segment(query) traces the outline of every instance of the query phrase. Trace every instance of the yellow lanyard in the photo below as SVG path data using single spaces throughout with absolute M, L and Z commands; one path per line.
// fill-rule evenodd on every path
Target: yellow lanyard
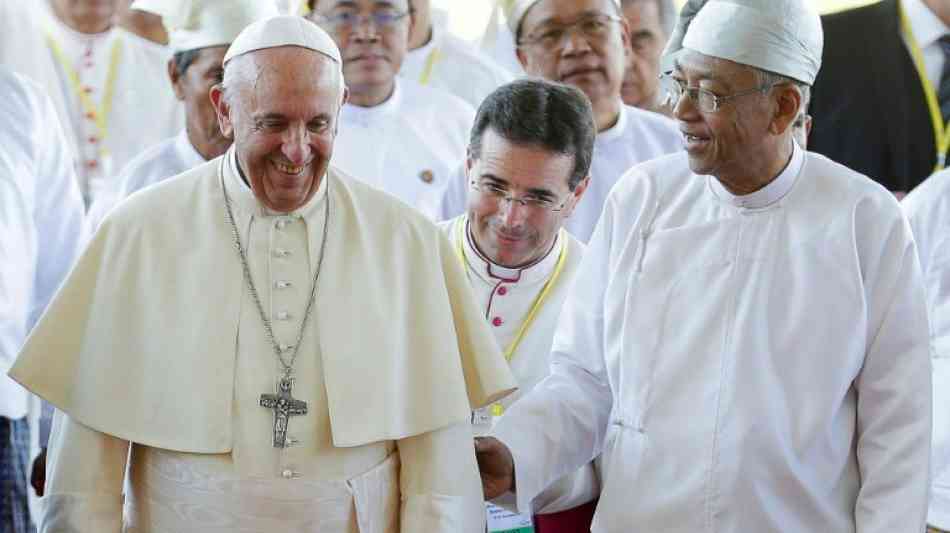
M 505 359 L 510 363 L 519 345 L 526 335 L 527 331 L 545 302 L 563 271 L 566 263 L 568 252 L 567 236 L 562 229 L 559 237 L 561 244 L 559 256 L 553 273 L 543 287 L 531 306 L 514 339 L 504 352 Z M 458 219 L 456 226 L 457 254 L 468 276 L 469 266 L 464 254 L 463 242 L 464 238 L 464 230 L 467 224 L 467 217 L 463 216 Z
M 937 162 L 934 172 L 945 169 L 947 152 L 950 147 L 950 127 L 944 123 L 937 95 L 927 75 L 922 53 L 902 4 L 899 4 L 899 11 L 903 33 L 908 44 L 927 102 L 934 131 L 937 155 Z
M 104 144 L 108 131 L 108 118 L 110 114 L 122 48 L 122 39 L 116 39 L 111 50 L 109 68 L 107 75 L 105 89 L 100 105 L 96 106 L 88 94 L 83 89 L 77 70 L 71 66 L 59 45 L 51 35 L 47 32 L 46 39 L 53 54 L 60 64 L 69 79 L 71 87 L 78 97 L 84 113 L 89 116 L 94 118 L 101 149 L 100 154 L 105 152 Z
M 420 85 L 428 85 L 431 80 L 432 75 L 436 63 L 441 60 L 441 50 L 436 46 L 428 55 L 421 75 L 419 81 Z

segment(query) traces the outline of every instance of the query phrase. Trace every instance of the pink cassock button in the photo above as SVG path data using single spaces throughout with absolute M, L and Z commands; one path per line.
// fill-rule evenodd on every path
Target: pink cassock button
M 507 294 L 507 288 L 503 286 L 502 286 L 498 288 L 497 293 L 499 295 L 503 296 Z
M 492 320 L 492 324 L 496 327 L 500 327 L 503 323 L 503 321 L 501 317 L 496 317 Z

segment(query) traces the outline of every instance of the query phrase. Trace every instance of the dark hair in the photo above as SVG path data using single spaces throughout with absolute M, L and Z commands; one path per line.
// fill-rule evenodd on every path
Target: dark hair
M 567 184 L 572 191 L 590 171 L 596 128 L 591 105 L 585 94 L 576 88 L 563 84 L 536 78 L 529 78 L 515 81 L 500 87 L 490 94 L 479 107 L 469 141 L 468 156 L 477 160 L 481 155 L 483 133 L 489 129 L 508 141 L 516 144 L 534 146 L 557 153 L 572 156 L 574 160 L 574 167 Z
M 193 49 L 191 50 L 180 51 L 173 54 L 173 59 L 176 70 L 179 76 L 183 76 L 189 67 L 197 60 L 201 50 L 199 49 Z

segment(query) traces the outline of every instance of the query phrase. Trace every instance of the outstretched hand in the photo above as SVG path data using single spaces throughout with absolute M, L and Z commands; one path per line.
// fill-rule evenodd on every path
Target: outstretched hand
M 475 444 L 476 457 L 482 482 L 485 500 L 491 500 L 509 491 L 515 491 L 514 464 L 512 454 L 505 444 L 493 437 L 475 437 Z

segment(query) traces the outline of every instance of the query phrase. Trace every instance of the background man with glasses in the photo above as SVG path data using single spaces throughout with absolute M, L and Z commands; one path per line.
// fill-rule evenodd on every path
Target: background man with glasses
M 333 164 L 344 172 L 392 194 L 428 215 L 434 217 L 441 194 L 450 175 L 464 158 L 467 136 L 474 117 L 474 108 L 453 95 L 438 89 L 422 86 L 415 81 L 396 76 L 407 52 L 411 25 L 408 0 L 311 0 L 308 18 L 326 30 L 335 40 L 343 55 L 343 70 L 350 97 L 340 115 L 340 131 L 333 156 Z
M 527 74 L 572 85 L 582 90 L 591 101 L 598 133 L 595 144 L 590 183 L 587 193 L 566 226 L 580 241 L 586 242 L 590 237 L 603 209 L 604 201 L 610 189 L 625 171 L 635 164 L 682 149 L 682 140 L 672 121 L 659 115 L 624 105 L 620 93 L 623 80 L 626 57 L 630 52 L 627 24 L 623 19 L 618 0 L 516 0 L 508 15 L 509 28 L 518 43 L 517 56 Z M 464 211 L 466 181 L 453 178 L 445 195 L 440 211 L 446 219 Z
M 585 246 L 562 228 L 587 189 L 596 127 L 587 98 L 576 88 L 535 79 L 517 81 L 494 91 L 478 110 L 469 146 L 466 170 L 469 185 L 467 213 L 441 224 L 464 266 L 476 296 L 516 378 L 519 392 L 475 413 L 473 420 L 476 435 L 488 434 L 494 419 L 548 374 L 551 344 L 560 311 L 581 262 Z M 588 531 L 599 484 L 591 462 L 576 471 L 567 474 L 535 500 L 534 512 L 547 514 L 538 517 L 537 532 Z M 532 523 L 531 511 L 518 518 L 499 514 L 499 508 L 488 507 L 489 531 L 503 531 Z
M 490 436 L 476 443 L 487 498 L 515 490 L 519 509 L 528 509 L 533 498 L 552 482 L 601 454 L 602 490 L 592 529 L 595 533 L 723 531 L 861 533 L 924 531 L 928 494 L 931 418 L 931 376 L 925 294 L 911 231 L 894 196 L 864 176 L 796 145 L 792 125 L 801 112 L 803 87 L 812 84 L 821 64 L 822 34 L 820 20 L 807 0 L 691 0 L 685 7 L 664 57 L 675 115 L 687 143 L 686 152 L 637 165 L 613 190 L 562 313 L 553 344 L 551 374 L 503 415 Z
M 670 109 L 661 105 L 663 95 L 658 82 L 660 56 L 673 28 L 677 12 L 673 0 L 622 0 L 623 15 L 629 27 L 631 52 L 628 56 L 622 88 L 622 96 L 625 104 L 665 114 L 670 114 Z

